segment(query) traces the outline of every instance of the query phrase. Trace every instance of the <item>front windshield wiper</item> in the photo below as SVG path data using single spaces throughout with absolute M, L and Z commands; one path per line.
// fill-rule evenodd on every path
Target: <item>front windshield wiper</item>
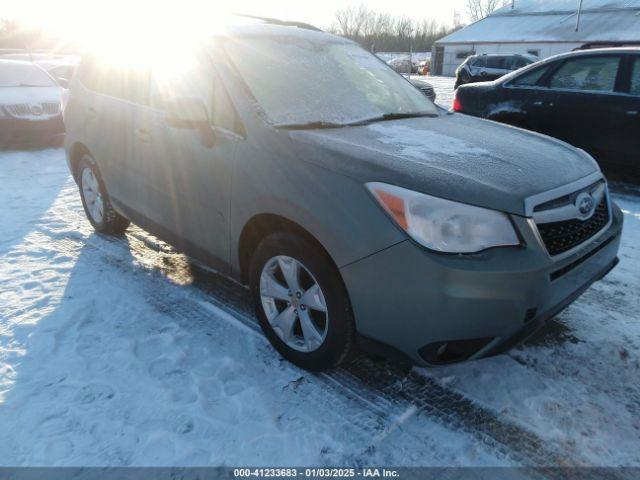
M 304 123 L 292 124 L 282 124 L 276 126 L 279 128 L 295 130 L 341 128 L 351 126 L 361 126 L 376 122 L 410 118 L 429 117 L 437 117 L 440 115 L 436 112 L 424 112 L 396 113 L 388 113 L 378 116 L 366 119 L 345 123 L 339 123 L 324 121 L 312 121 Z
M 333 122 L 321 121 L 310 121 L 310 122 L 291 124 L 284 124 L 276 125 L 277 128 L 281 128 L 293 130 L 319 129 L 340 128 L 347 126 L 350 124 L 337 123 Z
M 437 117 L 440 115 L 436 112 L 413 112 L 409 113 L 388 113 L 360 121 L 350 125 L 363 125 L 376 122 L 403 119 L 411 118 L 428 117 Z

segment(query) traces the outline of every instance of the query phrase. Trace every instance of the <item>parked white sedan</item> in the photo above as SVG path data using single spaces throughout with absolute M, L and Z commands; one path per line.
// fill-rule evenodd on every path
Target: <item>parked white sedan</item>
M 62 89 L 44 69 L 30 62 L 13 60 L 0 60 L 0 146 L 30 143 L 44 144 L 54 142 L 64 134 L 61 103 Z

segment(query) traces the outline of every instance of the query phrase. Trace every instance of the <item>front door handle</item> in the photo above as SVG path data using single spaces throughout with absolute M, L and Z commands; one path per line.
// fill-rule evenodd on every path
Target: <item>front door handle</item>
M 639 117 L 640 119 L 640 111 L 638 110 L 629 110 L 631 111 L 627 111 L 626 114 L 631 117 Z
M 535 106 L 542 107 L 553 107 L 555 103 L 551 102 L 540 101 L 536 101 L 532 104 Z

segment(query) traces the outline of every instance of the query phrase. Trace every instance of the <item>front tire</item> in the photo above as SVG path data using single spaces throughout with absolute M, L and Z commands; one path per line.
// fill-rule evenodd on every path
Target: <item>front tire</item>
M 336 367 L 347 359 L 353 348 L 355 336 L 355 326 L 347 293 L 339 273 L 327 255 L 311 242 L 299 236 L 283 233 L 276 233 L 267 237 L 260 243 L 253 256 L 250 267 L 250 285 L 259 322 L 267 338 L 283 357 L 302 368 L 312 371 L 318 371 Z
M 113 235 L 120 235 L 128 228 L 130 221 L 116 212 L 111 204 L 103 181 L 97 166 L 92 157 L 88 154 L 84 154 L 78 164 L 76 177 L 78 181 L 82 203 L 87 217 L 95 230 L 101 233 Z

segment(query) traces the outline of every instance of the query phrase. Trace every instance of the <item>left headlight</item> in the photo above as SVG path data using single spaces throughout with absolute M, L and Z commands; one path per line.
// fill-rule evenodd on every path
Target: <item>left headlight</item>
M 520 241 L 508 216 L 501 212 L 465 204 L 428 195 L 387 184 L 373 182 L 365 185 L 379 203 L 402 229 L 412 238 L 425 247 L 436 251 L 450 253 L 475 253 L 492 247 L 520 245 Z

